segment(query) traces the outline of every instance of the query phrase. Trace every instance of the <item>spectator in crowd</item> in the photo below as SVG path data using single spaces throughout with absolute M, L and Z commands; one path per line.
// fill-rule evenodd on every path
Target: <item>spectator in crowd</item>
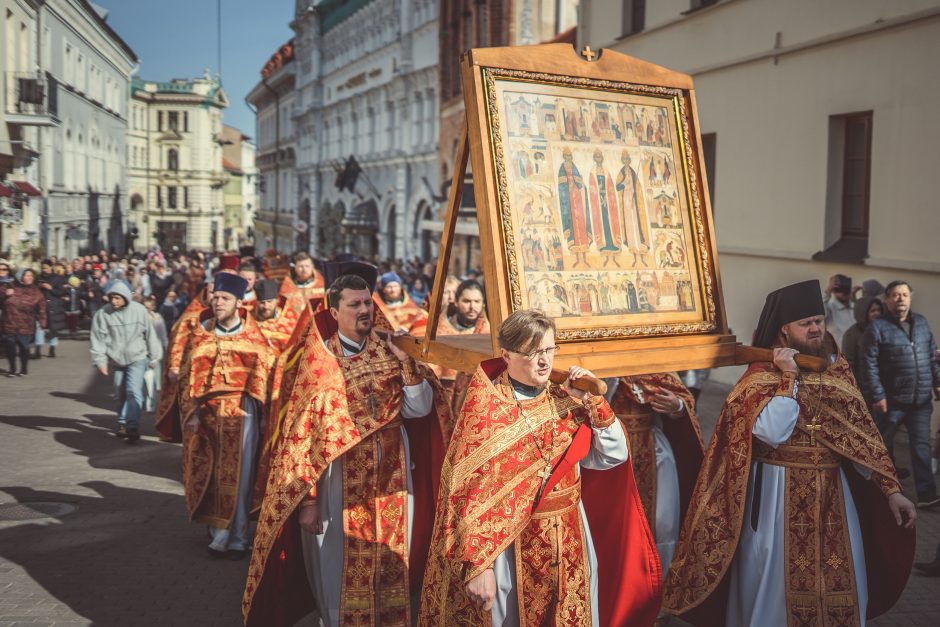
M 931 465 L 930 420 L 932 409 L 931 393 L 940 394 L 940 366 L 936 359 L 937 346 L 927 320 L 911 310 L 912 290 L 907 282 L 899 280 L 889 283 L 886 289 L 885 314 L 868 325 L 861 339 L 861 385 L 866 398 L 871 403 L 875 420 L 884 438 L 887 449 L 893 456 L 893 438 L 900 424 L 906 424 L 909 441 L 918 507 L 927 508 L 940 504 Z
M 70 334 L 73 335 L 77 333 L 82 311 L 81 287 L 82 283 L 78 276 L 72 274 L 67 281 L 67 295 L 66 302 L 67 306 L 65 314 L 67 324 Z
M 41 355 L 41 347 L 47 343 L 49 347 L 48 357 L 52 358 L 56 357 L 56 349 L 58 345 L 58 334 L 67 327 L 66 316 L 68 289 L 64 266 L 59 263 L 53 263 L 51 259 L 45 259 L 41 265 L 41 271 L 38 282 L 46 302 L 47 328 L 37 327 L 34 343 L 35 347 L 34 358 L 39 359 Z
M 256 295 L 254 291 L 254 287 L 258 277 L 257 269 L 254 263 L 250 260 L 244 260 L 240 262 L 238 269 L 238 274 L 248 282 L 248 287 L 242 303 L 250 309 L 253 304 L 256 300 Z
M 36 277 L 32 269 L 27 268 L 19 271 L 16 283 L 7 282 L 0 291 L 0 310 L 2 310 L 2 323 L 0 327 L 9 365 L 7 377 L 28 375 L 29 345 L 33 341 L 36 327 L 43 328 L 47 325 L 45 297 L 35 283 Z M 20 360 L 20 371 L 16 372 L 15 359 L 18 353 Z
M 85 280 L 84 293 L 86 308 L 89 318 L 93 318 L 97 312 L 104 306 L 104 287 L 106 279 L 103 270 L 103 266 L 96 262 L 92 267 L 92 274 Z
M 884 312 L 884 305 L 878 298 L 864 295 L 854 304 L 854 312 L 856 323 L 844 333 L 842 341 L 842 351 L 852 370 L 856 382 L 860 382 L 861 374 L 860 345 L 861 337 L 871 321 L 881 317 Z
M 139 423 L 144 395 L 144 377 L 148 367 L 154 367 L 161 358 L 163 349 L 160 343 L 149 314 L 143 305 L 133 301 L 128 285 L 122 281 L 113 281 L 107 289 L 109 304 L 99 311 L 92 320 L 90 353 L 95 366 L 104 377 L 113 373 L 113 384 L 118 403 L 118 424 L 116 435 L 134 444 L 139 438 Z
M 852 279 L 840 273 L 832 276 L 826 289 L 826 328 L 835 338 L 837 346 L 841 346 L 843 334 L 856 322 L 854 313 L 852 295 Z
M 180 315 L 183 309 L 178 298 L 178 294 L 175 289 L 169 289 L 166 293 L 166 295 L 159 307 L 159 313 L 163 319 L 168 333 L 172 330 L 173 326 Z M 156 300 L 157 295 L 153 293 L 152 297 Z
M 13 278 L 11 270 L 9 263 L 4 260 L 0 260 L 0 289 L 4 286 L 13 282 Z
M 413 281 L 409 290 L 409 294 L 414 302 L 420 305 L 424 303 L 428 295 L 428 290 L 426 286 L 424 278 L 422 276 L 418 276 Z
M 151 264 L 150 284 L 151 294 L 156 296 L 157 302 L 163 302 L 166 297 L 168 291 L 173 285 L 174 281 L 173 274 L 167 270 L 165 262 L 161 259 L 156 259 Z
M 162 357 L 149 364 L 144 378 L 145 392 L 144 411 L 152 413 L 157 405 L 161 386 Z M 168 344 L 168 331 L 164 319 L 157 311 L 157 302 L 155 296 L 151 295 L 143 301 L 164 354 Z

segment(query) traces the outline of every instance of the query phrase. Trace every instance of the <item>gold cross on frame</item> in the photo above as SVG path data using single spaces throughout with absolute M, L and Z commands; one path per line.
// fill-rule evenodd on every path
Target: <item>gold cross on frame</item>
M 814 416 L 812 422 L 804 426 L 809 433 L 811 438 L 811 443 L 814 447 L 816 444 L 816 432 L 822 429 L 822 425 L 818 423 L 818 416 Z
M 585 59 L 589 61 L 593 61 L 596 56 L 596 54 L 587 44 L 581 52 L 581 54 Z

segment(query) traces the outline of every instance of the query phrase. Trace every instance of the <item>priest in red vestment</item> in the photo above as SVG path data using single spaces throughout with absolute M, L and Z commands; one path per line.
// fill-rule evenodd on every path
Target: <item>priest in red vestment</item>
M 370 285 L 359 276 L 346 274 L 333 282 L 328 293 L 329 311 L 318 314 L 308 334 L 289 395 L 273 452 L 243 602 L 245 624 L 272 627 L 291 625 L 313 610 L 323 625 L 374 625 L 411 627 L 416 612 L 433 517 L 434 494 L 443 453 L 444 429 L 449 423 L 449 409 L 431 370 L 419 365 L 374 329 Z
M 858 626 L 890 609 L 904 588 L 913 561 L 915 508 L 902 494 L 893 465 L 847 363 L 826 331 L 824 307 L 818 280 L 787 286 L 768 295 L 755 336 L 754 345 L 773 349 L 773 362 L 752 364 L 730 394 L 719 417 L 697 481 L 666 583 L 664 609 L 694 624 L 707 626 L 788 625 Z M 825 358 L 831 365 L 822 373 L 802 372 L 793 360 L 797 352 Z
M 279 295 L 277 283 L 269 278 L 256 283 L 253 290 L 255 297 L 252 313 L 261 331 L 278 355 L 287 348 L 302 312 L 296 307 L 291 305 L 291 300 L 286 297 Z
M 160 395 L 155 413 L 155 424 L 162 440 L 177 442 L 181 441 L 180 425 L 175 418 L 178 412 L 178 380 L 184 356 L 188 350 L 192 335 L 193 322 L 200 320 L 204 313 L 209 311 L 213 284 L 207 284 L 188 305 L 174 324 L 170 332 L 164 360 Z
M 660 605 L 661 573 L 656 550 L 635 488 L 624 430 L 604 398 L 548 382 L 556 350 L 554 321 L 536 310 L 519 310 L 507 318 L 498 330 L 502 357 L 481 363 L 470 384 L 445 459 L 419 622 L 422 626 L 557 625 L 653 625 Z M 569 381 L 591 374 L 579 367 L 570 368 Z M 593 471 L 590 481 L 582 475 Z
M 386 272 L 379 279 L 379 290 L 373 294 L 374 303 L 396 330 L 403 330 L 414 336 L 423 336 L 426 330 L 428 314 L 414 302 L 403 288 L 402 278 L 395 272 Z
M 293 258 L 294 264 L 292 273 L 285 276 L 281 285 L 280 294 L 288 298 L 298 296 L 302 302 L 314 298 L 323 298 L 325 286 L 323 276 L 316 270 L 313 260 L 310 255 L 304 252 L 296 252 Z
M 189 320 L 191 340 L 182 361 L 178 387 L 178 411 L 173 418 L 182 428 L 183 456 L 183 480 L 189 519 L 207 524 L 211 541 L 208 547 L 209 555 L 216 558 L 239 559 L 245 556 L 250 545 L 248 517 L 254 481 L 253 473 L 258 449 L 260 422 L 263 406 L 267 402 L 269 381 L 275 354 L 251 317 L 239 305 L 248 284 L 241 276 L 228 273 L 216 273 L 210 315 L 201 321 Z
M 695 398 L 674 372 L 624 377 L 609 382 L 608 396 L 612 408 L 627 431 L 633 467 L 638 490 L 650 528 L 653 532 L 664 574 L 668 571 L 678 539 L 682 517 L 687 508 L 703 457 L 704 450 L 695 408 Z
M 482 334 L 489 335 L 490 326 L 485 313 L 485 300 L 483 288 L 477 281 L 469 279 L 462 282 L 457 286 L 454 297 L 454 310 L 452 315 L 447 315 L 446 310 L 442 311 L 437 331 L 437 336 Z M 433 366 L 444 389 L 451 406 L 455 411 L 459 409 L 457 403 L 470 380 L 468 375 L 444 366 Z

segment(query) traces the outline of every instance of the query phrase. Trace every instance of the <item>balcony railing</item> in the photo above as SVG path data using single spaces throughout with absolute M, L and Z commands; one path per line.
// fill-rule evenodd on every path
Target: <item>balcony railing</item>
M 10 71 L 6 72 L 4 84 L 7 122 L 19 124 L 44 126 L 57 125 L 57 85 L 55 79 L 51 75 L 37 72 L 20 72 Z

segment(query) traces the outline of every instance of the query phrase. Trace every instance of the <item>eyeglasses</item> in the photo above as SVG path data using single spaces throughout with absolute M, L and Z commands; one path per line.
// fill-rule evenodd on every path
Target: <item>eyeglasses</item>
M 508 351 L 520 355 L 529 361 L 534 361 L 537 357 L 543 356 L 550 359 L 561 349 L 558 345 L 535 350 L 525 353 L 518 351 L 511 350 Z

